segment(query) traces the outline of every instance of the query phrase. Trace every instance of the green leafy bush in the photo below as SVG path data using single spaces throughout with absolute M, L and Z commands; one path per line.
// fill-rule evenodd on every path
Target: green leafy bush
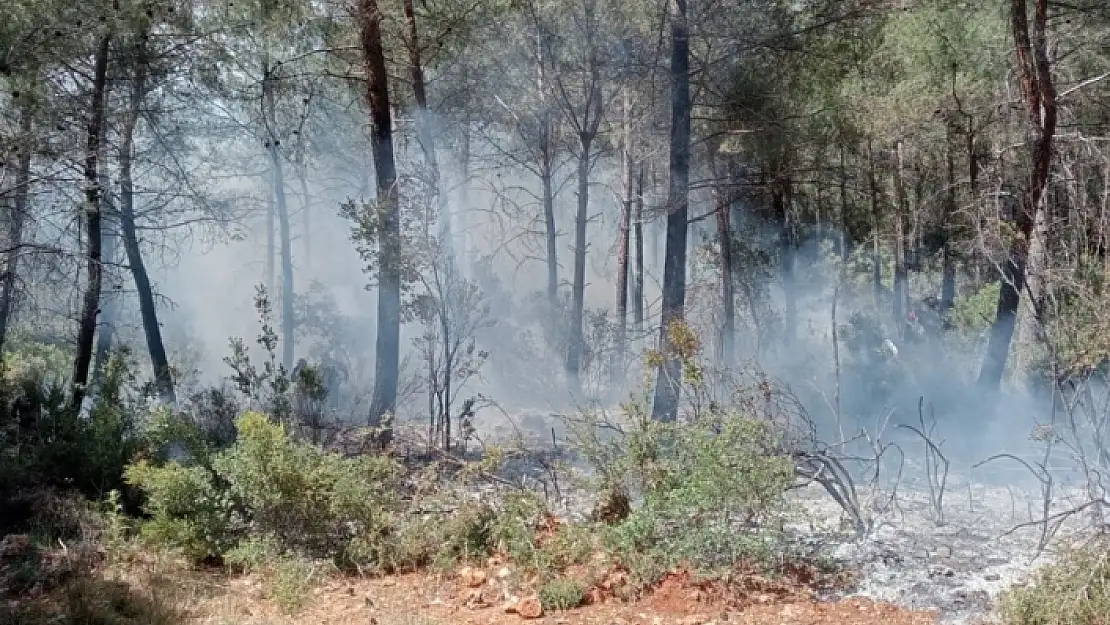
M 385 554 L 382 546 L 391 532 L 397 504 L 397 465 L 384 457 L 343 458 L 292 438 L 283 426 L 258 413 L 247 413 L 238 419 L 236 441 L 229 449 L 213 452 L 189 432 L 166 423 L 160 431 L 163 436 L 171 432 L 182 434 L 185 446 L 200 450 L 191 462 L 138 463 L 128 469 L 127 480 L 146 494 L 145 510 L 151 518 L 142 527 L 143 535 L 159 544 L 179 550 L 196 559 L 220 557 L 233 552 L 243 564 L 247 538 L 272 539 L 282 553 L 301 553 L 315 557 L 329 557 L 344 565 L 379 566 Z
M 1059 561 L 1040 570 L 1035 576 L 1031 585 L 1010 590 L 1001 597 L 1000 610 L 1007 625 L 1103 625 L 1110 614 L 1110 543 L 1102 539 L 1082 549 L 1066 553 Z
M 781 450 L 780 437 L 770 423 L 733 413 L 709 411 L 687 425 L 651 421 L 642 407 L 634 403 L 626 407 L 633 424 L 623 435 L 595 445 L 588 455 L 598 466 L 606 490 L 626 490 L 641 502 L 624 518 L 605 530 L 605 544 L 645 584 L 681 562 L 702 569 L 727 569 L 743 563 L 764 560 L 778 536 L 767 528 L 784 506 L 783 496 L 795 476 L 792 459 Z
M 545 611 L 563 611 L 572 609 L 581 605 L 585 597 L 587 588 L 582 580 L 568 578 L 560 578 L 551 581 L 541 586 L 538 593 L 541 605 Z

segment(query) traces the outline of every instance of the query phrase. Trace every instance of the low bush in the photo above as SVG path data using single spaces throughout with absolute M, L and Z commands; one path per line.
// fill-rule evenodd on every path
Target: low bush
M 572 609 L 581 605 L 585 598 L 587 589 L 585 582 L 577 579 L 567 578 L 557 578 L 543 585 L 539 589 L 538 594 L 541 605 L 545 611 L 563 611 Z
M 1034 577 L 1031 585 L 1012 589 L 1001 597 L 1000 608 L 1004 621 L 1009 625 L 1104 625 L 1110 612 L 1110 541 L 1101 539 L 1085 547 L 1067 552 L 1056 562 L 1041 569 Z
M 389 554 L 385 544 L 392 530 L 398 492 L 398 466 L 387 458 L 374 456 L 347 459 L 291 438 L 283 426 L 258 413 L 247 413 L 238 419 L 236 441 L 230 448 L 214 452 L 186 434 L 184 447 L 200 450 L 184 459 L 165 462 L 141 461 L 127 469 L 126 480 L 146 495 L 144 510 L 150 518 L 142 524 L 142 534 L 156 543 L 180 551 L 196 560 L 219 558 L 242 547 L 248 537 L 267 539 L 280 546 L 280 552 L 333 559 L 340 566 L 381 566 Z M 164 431 L 180 431 L 167 424 Z

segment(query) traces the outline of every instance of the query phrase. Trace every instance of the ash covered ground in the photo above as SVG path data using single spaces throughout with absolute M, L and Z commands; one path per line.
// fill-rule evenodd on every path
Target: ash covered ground
M 949 464 L 938 518 L 936 502 L 941 472 L 926 469 L 923 444 L 911 437 L 900 441 L 906 459 L 885 461 L 880 481 L 869 480 L 872 469 L 855 476 L 859 504 L 871 528 L 862 536 L 854 531 L 847 514 L 819 484 L 811 483 L 791 491 L 787 530 L 804 544 L 832 557 L 856 574 L 852 589 L 827 599 L 860 596 L 918 610 L 935 609 L 942 624 L 991 622 L 999 593 L 1015 585 L 1027 583 L 1034 570 L 1051 562 L 1060 547 L 1082 539 L 1092 526 L 1091 510 L 1063 517 L 1042 546 L 1045 511 L 1044 483 L 1013 458 L 1049 468 L 1053 479 L 1048 518 L 1075 509 L 1090 501 L 1088 490 L 1072 459 L 1060 452 L 1045 460 L 1043 447 L 1035 443 L 1005 452 L 1013 455 L 976 466 L 982 459 L 947 457 Z M 514 478 L 535 483 L 549 482 L 554 458 L 582 478 L 590 470 L 576 458 L 565 440 L 564 424 L 557 416 L 530 413 L 512 427 L 487 435 L 490 439 L 512 436 L 544 460 L 515 459 L 505 468 Z M 561 483 L 556 512 L 575 521 L 587 517 L 594 503 L 589 494 L 573 487 L 573 479 Z

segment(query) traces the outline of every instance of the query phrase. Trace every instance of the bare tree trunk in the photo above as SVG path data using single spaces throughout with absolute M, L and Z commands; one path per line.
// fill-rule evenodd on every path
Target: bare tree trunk
M 784 175 L 773 183 L 772 198 L 775 213 L 780 219 L 780 234 L 779 238 L 781 279 L 784 297 L 784 340 L 787 346 L 793 344 L 796 339 L 797 329 L 797 300 L 795 274 L 796 247 L 795 240 L 793 208 L 793 184 L 789 175 Z
M 7 223 L 8 249 L 4 255 L 3 273 L 0 282 L 0 357 L 1 359 L 16 298 L 15 288 L 23 236 L 23 228 L 27 215 L 30 186 L 30 171 L 33 149 L 32 143 L 33 121 L 32 112 L 29 104 L 25 104 L 21 108 L 19 145 L 14 185 L 12 189 L 11 211 Z
M 881 247 L 881 234 L 880 230 L 881 220 L 878 183 L 875 170 L 875 161 L 870 138 L 867 145 L 869 168 L 869 183 L 871 199 L 872 255 L 872 283 L 874 303 L 877 315 L 881 315 L 883 289 L 882 280 Z
M 633 244 L 635 251 L 635 268 L 632 275 L 633 326 L 637 333 L 643 332 L 644 323 L 644 250 L 643 227 L 644 186 L 645 166 L 642 160 L 639 164 L 633 218 Z
M 682 369 L 682 365 L 671 339 L 672 324 L 683 323 L 686 285 L 686 271 L 691 123 L 688 26 L 687 21 L 687 0 L 674 0 L 668 3 L 671 9 L 671 28 L 672 50 L 670 69 L 672 109 L 669 167 L 670 174 L 664 278 L 660 332 L 660 350 L 664 358 L 657 371 L 652 416 L 655 420 L 673 421 L 677 419 Z
M 630 230 L 634 200 L 634 192 L 632 149 L 631 99 L 627 88 L 624 92 L 621 154 L 622 168 L 622 201 L 618 227 L 617 257 L 616 314 L 616 334 L 613 366 L 611 368 L 612 380 L 615 386 L 623 380 L 626 351 L 630 239 Z
M 283 168 L 283 159 L 280 149 L 280 141 L 272 120 L 276 114 L 274 92 L 273 69 L 267 60 L 263 68 L 263 94 L 268 135 L 266 146 L 271 164 L 273 190 L 280 243 L 282 286 L 281 293 L 282 363 L 287 373 L 291 372 L 294 364 L 294 282 L 291 247 L 291 229 Z M 268 231 L 272 241 L 273 231 L 271 227 Z
M 907 310 L 906 305 L 908 294 L 906 258 L 906 226 L 907 204 L 904 175 L 904 150 L 902 141 L 898 141 L 893 152 L 894 170 L 893 178 L 895 197 L 894 259 L 895 263 L 894 274 L 892 310 L 895 336 L 903 338 Z
M 94 390 L 102 383 L 104 370 L 109 359 L 119 319 L 119 309 L 120 285 L 113 280 L 104 278 L 115 274 L 104 271 L 105 264 L 110 267 L 118 262 L 118 213 L 108 192 L 110 184 L 109 179 L 105 172 L 107 165 L 103 151 L 99 158 L 101 163 L 100 172 L 101 205 L 102 225 L 101 230 L 102 280 L 109 283 L 107 288 L 102 288 L 96 343 L 91 378 Z
M 542 197 L 545 226 L 545 232 L 547 276 L 547 292 L 551 315 L 557 316 L 559 308 L 558 285 L 557 233 L 556 229 L 555 218 L 552 163 L 546 148 L 542 156 L 541 169 Z
M 947 126 L 946 157 L 946 183 L 947 189 L 945 211 L 946 218 L 941 226 L 943 239 L 942 256 L 942 282 L 939 306 L 941 315 L 946 319 L 954 306 L 956 288 L 954 255 L 952 251 L 952 224 L 957 211 L 957 197 L 955 173 L 955 160 L 952 139 L 952 125 L 950 122 Z
M 840 212 L 839 218 L 840 226 L 839 249 L 842 264 L 842 268 L 846 265 L 851 255 L 851 243 L 848 219 L 849 207 L 847 188 L 848 178 L 844 147 L 840 145 L 839 152 L 839 156 L 840 178 L 839 182 Z
M 303 241 L 304 251 L 304 266 L 306 270 L 311 270 L 311 241 L 312 237 L 311 220 L 312 205 L 307 182 L 307 167 L 300 167 L 297 175 L 299 180 L 301 191 Z
M 731 216 L 731 181 L 728 177 L 729 167 L 722 171 L 719 166 L 718 157 L 720 147 L 718 142 L 709 142 L 707 146 L 707 158 L 711 173 L 715 181 L 713 189 L 719 250 L 720 280 L 720 290 L 722 301 L 722 332 L 720 340 L 721 364 L 728 367 L 733 362 L 735 338 L 735 306 L 732 249 Z
M 121 232 L 131 274 L 135 284 L 147 346 L 153 369 L 156 388 L 162 401 L 172 405 L 175 401 L 174 383 L 161 332 L 152 288 L 140 247 L 135 221 L 133 184 L 134 132 L 138 121 L 140 105 L 145 97 L 145 84 L 147 72 L 145 49 L 140 49 L 135 61 L 135 68 L 131 87 L 130 108 L 121 129 L 119 166 L 120 172 L 120 220 Z
M 401 277 L 401 232 L 398 195 L 392 138 L 392 126 L 387 73 L 381 31 L 382 16 L 376 0 L 358 0 L 356 20 L 360 33 L 360 44 L 368 82 L 368 97 L 374 141 L 373 148 L 377 194 L 381 223 L 379 246 L 381 251 L 379 264 L 375 383 L 369 418 L 371 427 L 383 427 L 383 418 L 395 414 L 399 373 Z M 386 446 L 392 439 L 392 429 L 383 429 L 379 442 Z
M 1042 302 L 1045 292 L 1046 246 L 1048 233 L 1046 192 L 1053 151 L 1052 141 L 1057 120 L 1056 97 L 1047 52 L 1046 29 L 1048 0 L 1036 0 L 1032 40 L 1030 36 L 1026 0 L 1011 0 L 1012 33 L 1014 38 L 1019 79 L 1028 118 L 1031 141 L 1031 168 L 1028 191 L 1023 196 L 1018 218 L 1018 231 L 1012 240 L 1008 258 L 1003 269 L 1003 276 L 995 319 L 979 378 L 980 384 L 997 389 L 1003 375 L 1016 322 L 1022 291 L 1028 290 L 1031 309 L 1022 324 L 1029 324 L 1019 334 L 1019 340 L 1034 341 L 1038 332 Z
M 582 134 L 578 167 L 578 193 L 575 226 L 575 250 L 572 289 L 572 306 L 570 321 L 566 369 L 571 392 L 577 395 L 581 392 L 580 368 L 584 350 L 583 335 L 585 276 L 587 249 L 588 244 L 587 235 L 589 193 L 590 153 L 592 138 Z
M 271 297 L 276 291 L 276 239 L 275 235 L 276 227 L 276 213 L 274 193 L 276 174 L 271 166 L 266 182 L 266 262 L 265 267 L 267 292 Z
M 442 175 L 438 163 L 437 153 L 434 141 L 434 123 L 428 108 L 424 75 L 420 52 L 420 45 L 413 0 L 404 0 L 404 12 L 408 28 L 409 72 L 417 108 L 417 126 L 420 143 L 426 166 L 429 171 L 433 191 L 436 195 L 437 217 L 439 222 L 441 245 L 445 246 L 445 261 L 449 267 L 454 265 L 454 246 L 452 242 L 453 230 L 449 204 L 442 183 Z
M 108 54 L 112 35 L 110 31 L 100 37 L 95 59 L 90 117 L 88 122 L 84 174 L 86 189 L 85 215 L 87 244 L 87 283 L 80 316 L 72 386 L 72 409 L 79 412 L 88 389 L 89 371 L 92 359 L 102 281 L 101 250 L 101 228 L 99 163 L 98 159 L 104 127 L 106 100 Z

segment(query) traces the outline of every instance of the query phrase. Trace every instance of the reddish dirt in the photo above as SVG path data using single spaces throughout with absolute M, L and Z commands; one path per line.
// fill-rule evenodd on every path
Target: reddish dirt
M 787 593 L 759 592 L 738 597 L 739 584 L 729 586 L 697 581 L 685 573 L 674 573 L 638 600 L 628 602 L 612 599 L 535 619 L 525 619 L 517 613 L 506 613 L 503 602 L 477 607 L 466 607 L 475 590 L 457 580 L 422 573 L 374 580 L 334 580 L 318 590 L 310 603 L 297 616 L 281 616 L 274 606 L 261 599 L 251 579 L 236 580 L 221 594 L 195 606 L 190 624 L 214 625 L 235 621 L 244 625 L 270 625 L 300 623 L 327 625 L 513 625 L 536 623 L 555 625 L 719 625 L 730 622 L 748 625 L 929 625 L 937 622 L 934 613 L 908 611 L 858 598 L 835 603 L 820 603 L 804 592 Z M 491 577 L 488 587 L 499 583 Z

